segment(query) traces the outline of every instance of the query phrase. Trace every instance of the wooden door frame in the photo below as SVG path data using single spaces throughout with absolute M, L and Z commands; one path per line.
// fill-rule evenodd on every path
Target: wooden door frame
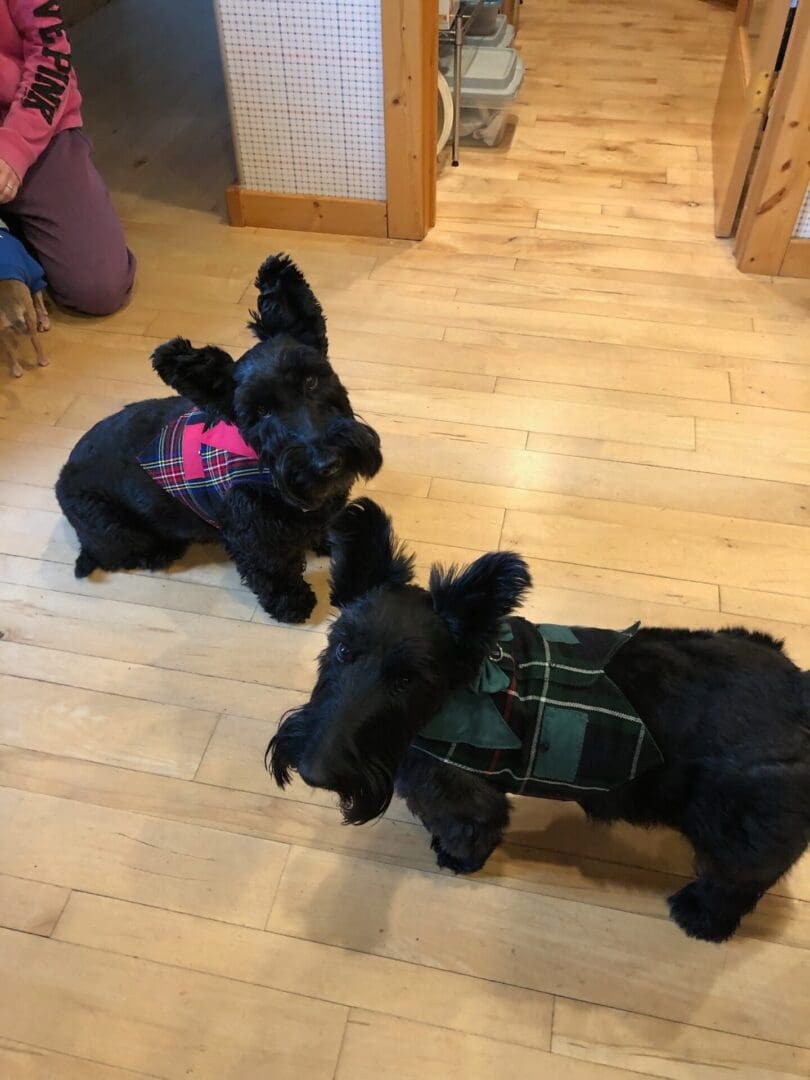
M 749 49 L 747 28 L 754 0 L 739 0 L 736 10 L 712 124 L 712 139 L 714 176 L 715 235 L 725 238 L 733 233 L 758 136 L 764 122 L 774 78 L 774 66 L 790 11 L 790 0 L 770 0 L 761 34 L 752 53 Z
M 386 201 L 330 197 L 317 194 L 291 194 L 250 190 L 234 184 L 226 192 L 229 221 L 233 225 L 421 240 L 436 223 L 436 200 L 438 64 L 438 6 L 434 0 L 380 0 L 386 160 Z
M 810 179 L 810 0 L 801 0 L 798 6 L 790 38 L 772 101 L 768 121 L 743 207 L 735 244 L 735 252 L 738 268 L 745 272 L 775 275 L 785 272 L 798 273 L 807 257 L 810 242 L 791 239 Z

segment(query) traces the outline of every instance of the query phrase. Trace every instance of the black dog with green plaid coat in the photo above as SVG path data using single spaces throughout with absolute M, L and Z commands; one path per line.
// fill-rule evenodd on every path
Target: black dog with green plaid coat
M 541 624 L 537 626 L 518 616 L 506 621 L 497 646 L 483 664 L 473 683 L 456 691 L 413 741 L 412 747 L 443 762 L 486 778 L 506 793 L 575 800 L 589 793 L 610 790 L 661 764 L 663 758 L 650 733 L 626 697 L 604 672 L 609 661 L 639 629 L 639 623 L 623 631 L 586 627 Z
M 761 897 L 800 857 L 810 841 L 810 676 L 784 654 L 781 643 L 761 632 L 735 628 L 699 630 L 634 625 L 623 632 L 583 626 L 536 625 L 515 615 L 531 584 L 528 566 L 518 554 L 502 551 L 485 554 L 463 568 L 433 566 L 427 588 L 413 583 L 413 559 L 396 541 L 389 518 L 370 499 L 350 503 L 332 526 L 332 599 L 341 612 L 331 627 L 310 699 L 286 715 L 268 749 L 268 765 L 282 787 L 295 769 L 307 784 L 337 793 L 345 822 L 360 825 L 384 813 L 396 792 L 427 829 L 438 865 L 461 874 L 479 870 L 503 840 L 516 794 L 574 799 L 591 819 L 676 828 L 694 848 L 698 875 L 669 897 L 672 916 L 688 935 L 711 941 L 726 940 Z

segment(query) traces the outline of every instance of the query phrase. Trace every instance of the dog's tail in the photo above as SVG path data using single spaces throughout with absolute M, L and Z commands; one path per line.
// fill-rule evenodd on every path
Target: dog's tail
M 94 570 L 100 566 L 99 562 L 82 547 L 79 555 L 76 560 L 74 571 L 76 579 L 81 579 L 90 575 Z
M 325 354 L 328 347 L 325 319 L 320 305 L 302 273 L 287 255 L 279 254 L 268 257 L 258 270 L 255 285 L 258 291 L 257 311 L 251 313 L 251 320 L 247 325 L 261 341 L 279 334 L 287 334 L 299 341 Z

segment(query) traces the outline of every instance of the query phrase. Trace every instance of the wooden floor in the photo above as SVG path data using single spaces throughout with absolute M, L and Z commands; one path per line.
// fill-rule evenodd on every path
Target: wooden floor
M 358 408 L 382 433 L 387 466 L 372 486 L 425 569 L 433 558 L 466 560 L 491 547 L 515 547 L 530 557 L 537 585 L 528 611 L 544 620 L 706 626 L 743 622 L 785 637 L 792 655 L 810 668 L 810 283 L 742 277 L 711 229 L 710 117 L 731 17 L 724 4 L 696 0 L 526 0 L 520 39 L 528 70 L 509 143 L 499 150 L 464 151 L 463 166 L 440 177 L 440 223 L 423 244 L 231 230 L 221 223 L 221 193 L 233 169 L 208 1 L 117 0 L 74 32 L 90 127 L 141 264 L 136 293 L 125 312 L 97 321 L 58 316 L 49 344 L 53 365 L 14 382 L 0 371 L 0 967 L 0 1074 L 7 1080 L 253 1080 L 545 1077 L 562 1080 L 810 1076 L 810 858 L 775 889 L 728 947 L 688 941 L 667 919 L 665 898 L 690 875 L 688 851 L 672 834 L 590 828 L 573 808 L 532 800 L 519 802 L 506 844 L 472 880 L 437 872 L 424 833 L 398 805 L 376 827 L 344 828 L 330 801 L 297 785 L 280 794 L 263 773 L 262 752 L 280 714 L 309 687 L 327 616 L 324 564 L 310 565 L 321 601 L 313 624 L 295 630 L 271 624 L 222 557 L 198 551 L 173 573 L 74 580 L 75 539 L 58 514 L 51 487 L 69 448 L 87 426 L 129 400 L 165 391 L 149 371 L 149 351 L 175 333 L 241 349 L 253 273 L 268 251 L 289 250 L 310 276 L 328 313 L 333 359 Z

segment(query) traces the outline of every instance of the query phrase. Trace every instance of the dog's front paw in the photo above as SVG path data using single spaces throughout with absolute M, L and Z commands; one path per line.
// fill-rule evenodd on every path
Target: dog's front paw
M 701 940 L 717 943 L 723 942 L 732 936 L 739 926 L 741 913 L 738 909 L 718 903 L 711 890 L 702 881 L 693 881 L 668 898 L 671 917 L 688 936 Z
M 270 616 L 279 621 L 296 624 L 305 622 L 315 608 L 317 598 L 311 587 L 305 583 L 299 587 L 281 595 L 277 595 L 268 603 L 263 603 L 264 608 Z
M 479 860 L 459 858 L 450 854 L 441 846 L 441 842 L 438 836 L 433 835 L 431 839 L 431 848 L 436 854 L 436 861 L 438 866 L 443 869 L 448 869 L 457 874 L 471 874 L 482 868 L 483 862 Z

